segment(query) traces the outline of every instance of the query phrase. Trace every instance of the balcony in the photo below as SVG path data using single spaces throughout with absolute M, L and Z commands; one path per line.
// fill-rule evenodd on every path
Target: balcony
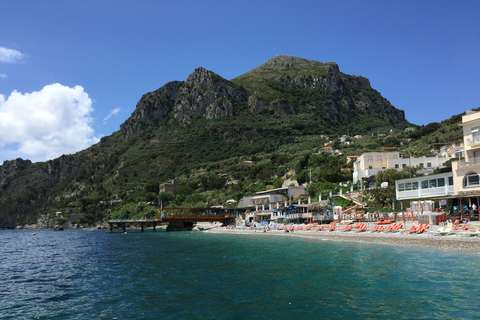
M 459 169 L 461 167 L 476 166 L 480 165 L 480 157 L 475 157 L 477 158 L 470 158 L 467 162 L 466 160 L 462 160 L 458 161 L 458 165 Z
M 472 136 L 467 137 L 466 142 L 466 146 L 470 148 L 473 148 L 480 147 L 480 134 L 477 133 L 479 132 L 476 132 L 471 135 Z

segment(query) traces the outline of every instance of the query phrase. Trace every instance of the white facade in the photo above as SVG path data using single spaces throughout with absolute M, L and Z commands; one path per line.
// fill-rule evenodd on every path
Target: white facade
M 353 183 L 361 182 L 363 178 L 375 177 L 378 172 L 387 168 L 388 164 L 388 159 L 399 159 L 400 155 L 399 152 L 369 152 L 363 154 L 357 158 L 353 165 Z
M 446 173 L 431 175 L 399 180 L 395 181 L 396 193 L 396 200 L 415 199 L 448 196 L 454 195 L 454 187 L 453 174 L 451 171 L 450 173 Z
M 454 175 L 455 193 L 457 195 L 480 195 L 480 116 L 480 112 L 467 111 L 466 115 L 462 116 L 462 123 L 464 140 L 465 156 L 465 160 L 452 162 L 452 170 Z
M 416 158 L 404 157 L 398 152 L 371 152 L 369 153 L 365 153 L 358 157 L 354 164 L 353 182 L 356 183 L 364 178 L 375 177 L 378 172 L 388 169 L 395 169 L 399 171 L 405 168 L 411 167 L 420 168 L 427 172 L 431 172 L 435 169 L 443 166 L 445 162 L 449 160 L 449 158 L 439 158 L 438 156 L 432 157 L 426 157 Z

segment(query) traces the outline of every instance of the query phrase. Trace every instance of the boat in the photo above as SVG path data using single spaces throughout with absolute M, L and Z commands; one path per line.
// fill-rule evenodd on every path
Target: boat
M 378 225 L 389 224 L 396 222 L 396 220 L 395 219 L 391 220 L 379 219 L 381 220 L 379 220 L 376 222 L 374 223 Z

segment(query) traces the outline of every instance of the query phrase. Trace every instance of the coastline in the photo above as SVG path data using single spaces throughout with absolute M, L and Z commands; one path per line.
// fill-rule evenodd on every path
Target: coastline
M 433 226 L 432 230 L 430 229 L 423 234 L 406 234 L 378 232 L 359 232 L 349 231 L 347 232 L 337 231 L 296 230 L 292 233 L 286 233 L 282 230 L 272 230 L 265 232 L 261 230 L 246 230 L 236 229 L 216 228 L 208 230 L 209 233 L 236 234 L 254 234 L 258 236 L 269 236 L 271 235 L 280 236 L 301 237 L 322 240 L 347 241 L 352 242 L 375 243 L 387 245 L 409 247 L 414 247 L 441 250 L 457 251 L 475 253 L 480 253 L 480 237 L 476 236 L 460 236 L 456 235 L 434 236 L 429 233 L 436 230 L 440 226 Z

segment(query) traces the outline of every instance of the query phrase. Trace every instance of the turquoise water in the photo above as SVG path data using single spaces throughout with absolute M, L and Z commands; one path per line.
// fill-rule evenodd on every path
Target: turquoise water
M 399 248 L 382 245 L 326 241 L 277 236 L 216 234 L 201 232 L 147 232 L 130 231 L 126 234 L 111 234 L 100 231 L 67 230 L 63 232 L 40 230 L 32 237 L 32 231 L 0 231 L 0 319 L 291 319 L 480 319 L 480 255 L 413 248 Z

